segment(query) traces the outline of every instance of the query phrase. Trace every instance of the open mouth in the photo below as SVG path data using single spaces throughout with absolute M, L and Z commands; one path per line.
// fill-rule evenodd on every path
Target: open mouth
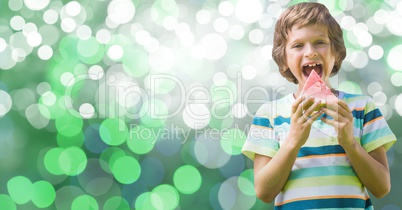
M 314 69 L 319 76 L 321 77 L 322 75 L 322 64 L 318 63 L 308 63 L 310 64 L 306 64 L 302 67 L 303 75 L 306 77 L 308 77 L 312 71 Z

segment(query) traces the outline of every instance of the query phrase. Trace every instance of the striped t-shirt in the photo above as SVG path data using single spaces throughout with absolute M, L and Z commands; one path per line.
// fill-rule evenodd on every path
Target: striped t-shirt
M 333 127 L 324 123 L 319 118 L 313 123 L 308 140 L 301 148 L 286 184 L 275 200 L 275 209 L 373 209 L 371 201 L 367 192 L 355 173 L 343 149 L 338 143 L 336 131 Z M 290 127 L 291 106 L 295 100 L 292 93 L 280 99 L 267 102 L 260 107 L 255 116 L 251 126 L 245 143 L 241 152 L 253 160 L 256 153 L 270 157 L 274 156 L 286 138 Z M 381 146 L 388 150 L 396 140 L 386 121 L 372 99 L 368 96 L 349 94 L 340 91 L 338 98 L 347 103 L 354 117 L 354 136 L 364 149 L 369 152 Z

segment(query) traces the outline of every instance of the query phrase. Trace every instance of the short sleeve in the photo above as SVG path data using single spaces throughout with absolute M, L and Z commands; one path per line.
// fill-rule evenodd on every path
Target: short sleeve
M 242 153 L 248 157 L 252 160 L 254 160 L 256 154 L 264 155 L 266 156 L 273 157 L 279 149 L 279 144 L 278 140 L 274 140 L 276 135 L 271 121 L 267 109 L 269 111 L 268 104 L 264 104 L 257 112 L 257 113 L 253 120 L 248 133 L 247 138 L 242 148 Z
M 368 152 L 370 152 L 383 145 L 387 151 L 396 141 L 396 137 L 390 128 L 385 119 L 371 98 L 368 98 L 364 111 L 362 138 L 361 139 L 361 143 L 364 149 Z

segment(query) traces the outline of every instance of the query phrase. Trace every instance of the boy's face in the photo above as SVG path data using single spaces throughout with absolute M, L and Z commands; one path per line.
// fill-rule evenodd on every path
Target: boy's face
M 335 60 L 335 55 L 331 48 L 331 43 L 327 33 L 326 27 L 319 25 L 312 24 L 301 27 L 298 25 L 293 26 L 288 32 L 288 38 L 285 51 L 286 55 L 286 64 L 298 81 L 300 86 L 304 86 L 306 79 L 313 69 L 317 72 L 325 82 L 329 85 L 328 79 L 334 66 Z

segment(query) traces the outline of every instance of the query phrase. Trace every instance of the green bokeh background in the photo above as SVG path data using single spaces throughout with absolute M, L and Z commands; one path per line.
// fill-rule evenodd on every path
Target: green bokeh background
M 281 77 L 271 56 L 273 27 L 281 10 L 300 1 L 231 0 L 223 1 L 195 0 L 159 0 L 155 1 L 137 0 L 0 0 L 0 209 L 270 209 L 274 207 L 257 200 L 253 188 L 253 163 L 240 153 L 254 113 L 263 102 L 292 92 L 297 87 Z M 344 30 L 344 37 L 348 55 L 339 74 L 331 79 L 333 86 L 344 91 L 371 95 L 399 140 L 402 136 L 401 125 L 402 105 L 402 29 L 402 1 L 361 1 L 343 0 L 339 1 L 323 1 Z M 402 178 L 402 142 L 398 141 L 388 152 L 392 183 L 391 193 L 381 199 L 372 198 L 375 208 L 385 210 L 401 209 Z

